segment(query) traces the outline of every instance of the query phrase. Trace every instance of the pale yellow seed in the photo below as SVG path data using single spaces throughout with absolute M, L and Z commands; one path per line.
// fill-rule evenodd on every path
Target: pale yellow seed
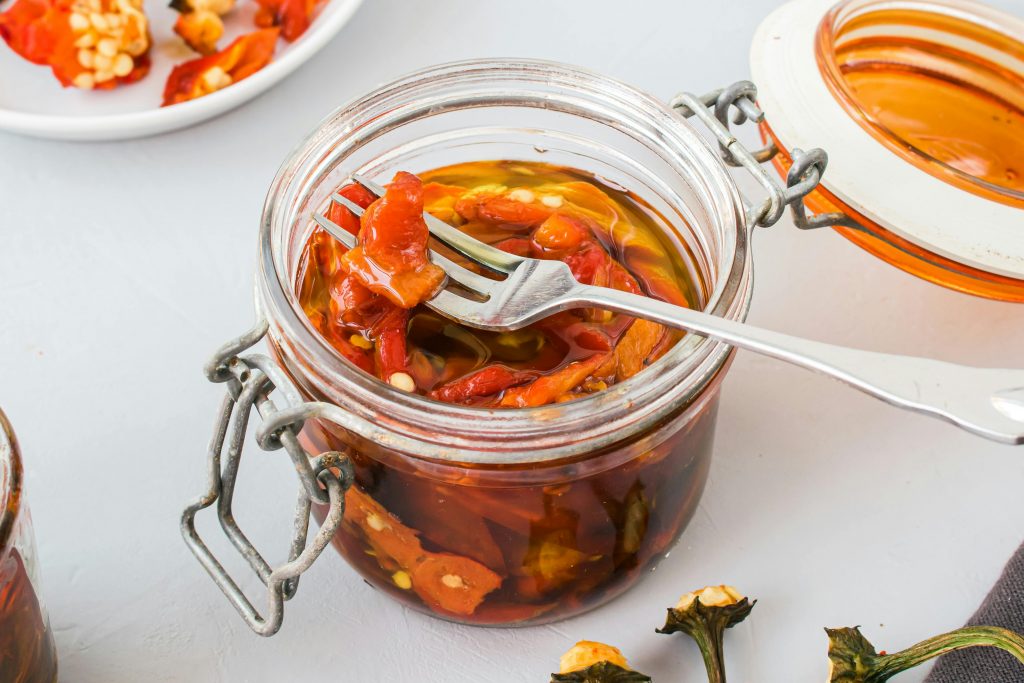
M 97 43 L 97 35 L 94 31 L 90 31 L 83 34 L 74 42 L 75 47 L 82 48 L 91 48 Z
M 90 69 L 94 68 L 96 54 L 94 51 L 87 49 L 80 49 L 77 54 L 78 63 L 86 69 Z
M 112 30 L 120 27 L 124 22 L 124 17 L 118 14 L 110 13 L 106 13 L 104 17 L 108 24 L 108 28 Z
M 512 191 L 508 194 L 508 198 L 523 203 L 531 203 L 535 200 L 535 196 L 533 192 L 527 189 L 520 188 Z
M 550 208 L 558 208 L 562 206 L 564 202 L 564 200 L 561 196 L 557 195 L 543 195 L 540 200 L 542 204 Z
M 207 91 L 212 92 L 224 88 L 231 84 L 232 80 L 231 76 L 222 68 L 218 66 L 214 66 L 205 72 L 202 77 L 204 87 Z
M 370 513 L 366 519 L 367 525 L 376 531 L 383 531 L 387 526 L 386 522 L 378 515 Z
M 94 77 L 96 82 L 99 83 L 105 82 L 113 79 L 114 75 L 112 71 L 106 70 L 96 70 Z
M 77 88 L 87 90 L 91 90 L 95 85 L 95 81 L 93 75 L 87 72 L 84 72 L 77 75 L 73 80 L 73 85 Z
M 75 32 L 88 30 L 90 23 L 88 17 L 81 13 L 73 11 L 69 18 L 69 25 Z
M 96 30 L 102 32 L 106 32 L 109 28 L 105 17 L 101 14 L 97 12 L 94 12 L 89 15 L 89 21 Z
M 392 579 L 396 586 L 404 590 L 409 590 L 412 585 L 411 577 L 408 573 L 402 570 L 398 570 L 392 575 Z
M 407 392 L 414 392 L 416 388 L 415 380 L 408 374 L 403 372 L 398 372 L 392 374 L 389 378 L 389 383 L 393 386 Z
M 112 73 L 113 61 L 110 57 L 100 53 L 97 53 L 94 58 L 94 68 L 98 71 L 104 71 Z
M 112 69 L 114 74 L 119 77 L 127 76 L 132 70 L 134 66 L 134 63 L 131 56 L 125 53 L 120 53 L 114 60 L 113 67 Z
M 350 341 L 353 345 L 363 349 L 368 350 L 374 348 L 373 342 L 358 334 L 354 334 L 350 336 Z
M 148 46 L 146 40 L 142 38 L 139 38 L 128 43 L 124 50 L 133 56 L 140 56 L 145 52 Z
M 442 583 L 446 586 L 453 589 L 464 588 L 465 584 L 464 580 L 460 576 L 452 574 L 446 574 L 441 579 Z
M 118 45 L 116 40 L 112 38 L 103 38 L 97 44 L 96 49 L 99 54 L 111 58 L 115 57 L 118 52 Z

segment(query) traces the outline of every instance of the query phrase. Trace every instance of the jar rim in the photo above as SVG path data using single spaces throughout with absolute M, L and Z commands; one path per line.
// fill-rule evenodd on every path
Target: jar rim
M 13 539 L 15 525 L 21 508 L 23 477 L 22 463 L 18 443 L 12 427 L 5 413 L 0 408 L 0 559 L 5 557 Z
M 316 332 L 298 303 L 292 266 L 286 262 L 282 240 L 309 222 L 298 210 L 328 171 L 344 161 L 346 147 L 357 135 L 378 135 L 380 130 L 365 132 L 390 115 L 395 121 L 415 115 L 401 110 L 404 105 L 422 115 L 442 97 L 436 93 L 442 86 L 485 87 L 505 77 L 529 86 L 563 88 L 577 101 L 584 96 L 598 98 L 616 113 L 657 125 L 665 152 L 687 160 L 700 174 L 726 224 L 720 276 L 712 285 L 705 310 L 737 320 L 745 319 L 749 303 L 751 272 L 748 231 L 740 192 L 714 149 L 689 123 L 660 100 L 612 78 L 556 62 L 523 59 L 503 60 L 481 59 L 442 64 L 407 75 L 339 108 L 322 122 L 285 161 L 270 188 L 262 215 L 257 305 L 268 319 L 270 340 L 289 371 L 316 372 L 312 387 L 321 393 L 344 383 L 346 393 L 329 401 L 354 411 L 365 410 L 368 399 L 387 409 L 378 415 L 408 443 L 410 435 L 421 447 L 409 455 L 436 460 L 478 464 L 519 465 L 577 457 L 624 440 L 624 414 L 644 408 L 642 419 L 630 421 L 629 434 L 655 425 L 694 400 L 724 366 L 732 350 L 727 344 L 690 334 L 641 374 L 586 398 L 537 408 L 493 409 L 442 403 L 394 388 L 348 363 Z M 592 425 L 570 441 L 552 425 L 577 425 Z M 549 91 L 534 104 L 523 103 L 516 106 L 556 107 L 558 98 Z M 616 414 L 617 419 L 603 425 L 593 425 L 595 415 Z M 431 102 L 418 111 L 415 97 L 425 97 L 429 92 Z M 666 381 L 672 381 L 675 395 L 667 397 Z

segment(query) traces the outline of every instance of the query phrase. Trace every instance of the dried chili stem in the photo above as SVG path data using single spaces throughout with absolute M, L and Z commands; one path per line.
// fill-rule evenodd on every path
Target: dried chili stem
M 1024 664 L 1024 636 L 1000 627 L 986 626 L 969 626 L 930 638 L 896 653 L 879 654 L 858 628 L 826 629 L 830 640 L 829 655 L 831 666 L 830 683 L 882 683 L 897 674 L 944 654 L 969 647 L 986 646 L 1002 649 Z
M 692 637 L 700 649 L 710 683 L 726 683 L 724 656 L 724 630 L 742 622 L 750 613 L 754 604 L 730 586 L 712 586 L 684 595 L 676 606 L 669 609 L 665 626 L 656 632 L 666 634 L 683 632 Z

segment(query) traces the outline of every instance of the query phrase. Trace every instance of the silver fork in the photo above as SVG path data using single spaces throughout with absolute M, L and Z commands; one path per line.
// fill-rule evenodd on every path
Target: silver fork
M 786 335 L 619 290 L 580 284 L 564 262 L 520 257 L 488 245 L 428 214 L 423 215 L 432 236 L 478 265 L 506 277 L 496 280 L 480 275 L 431 250 L 431 260 L 468 293 L 447 286 L 425 304 L 433 310 L 460 323 L 485 330 L 508 331 L 519 329 L 561 310 L 587 307 L 597 307 L 646 319 L 699 334 L 829 375 L 891 404 L 947 420 L 957 426 L 991 440 L 1012 444 L 1024 444 L 1024 370 L 976 368 L 923 358 L 895 355 L 847 348 Z M 350 248 L 356 246 L 357 238 L 319 213 L 313 219 L 333 237 Z M 362 176 L 352 175 L 352 179 L 380 197 L 386 188 Z M 361 217 L 363 208 L 336 193 L 331 198 Z

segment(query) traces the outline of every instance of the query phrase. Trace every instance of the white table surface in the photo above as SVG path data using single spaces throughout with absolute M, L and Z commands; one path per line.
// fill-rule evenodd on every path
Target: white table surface
M 43 584 L 66 683 L 161 681 L 545 681 L 563 651 L 580 638 L 611 641 L 658 681 L 703 680 L 702 664 L 690 643 L 652 633 L 680 592 L 709 583 L 730 582 L 760 600 L 751 618 L 727 635 L 728 663 L 736 681 L 823 681 L 827 667 L 823 627 L 860 624 L 878 647 L 893 650 L 960 624 L 975 608 L 1024 534 L 1024 450 L 990 444 L 932 420 L 894 410 L 829 380 L 754 355 L 740 354 L 725 384 L 712 476 L 698 513 L 669 558 L 625 597 L 588 615 L 546 627 L 486 630 L 452 625 L 407 610 L 369 589 L 332 550 L 305 576 L 278 636 L 265 640 L 250 633 L 185 548 L 178 533 L 179 510 L 204 486 L 204 451 L 222 390 L 205 382 L 200 367 L 216 346 L 249 326 L 257 220 L 265 191 L 283 157 L 329 110 L 382 82 L 429 63 L 479 56 L 533 56 L 579 63 L 668 98 L 681 89 L 702 91 L 748 76 L 746 47 L 757 23 L 779 0 L 495 3 L 368 1 L 334 43 L 279 87 L 241 109 L 191 130 L 117 145 L 55 143 L 0 135 L 0 398 L 22 440 L 43 571 Z M 757 282 L 751 322 L 832 342 L 998 367 L 1024 365 L 1024 308 L 948 292 L 886 266 L 829 231 L 798 233 L 787 219 L 755 239 Z M 293 501 L 294 478 L 282 456 L 254 452 L 245 462 L 236 509 L 241 523 L 276 562 L 283 556 Z

